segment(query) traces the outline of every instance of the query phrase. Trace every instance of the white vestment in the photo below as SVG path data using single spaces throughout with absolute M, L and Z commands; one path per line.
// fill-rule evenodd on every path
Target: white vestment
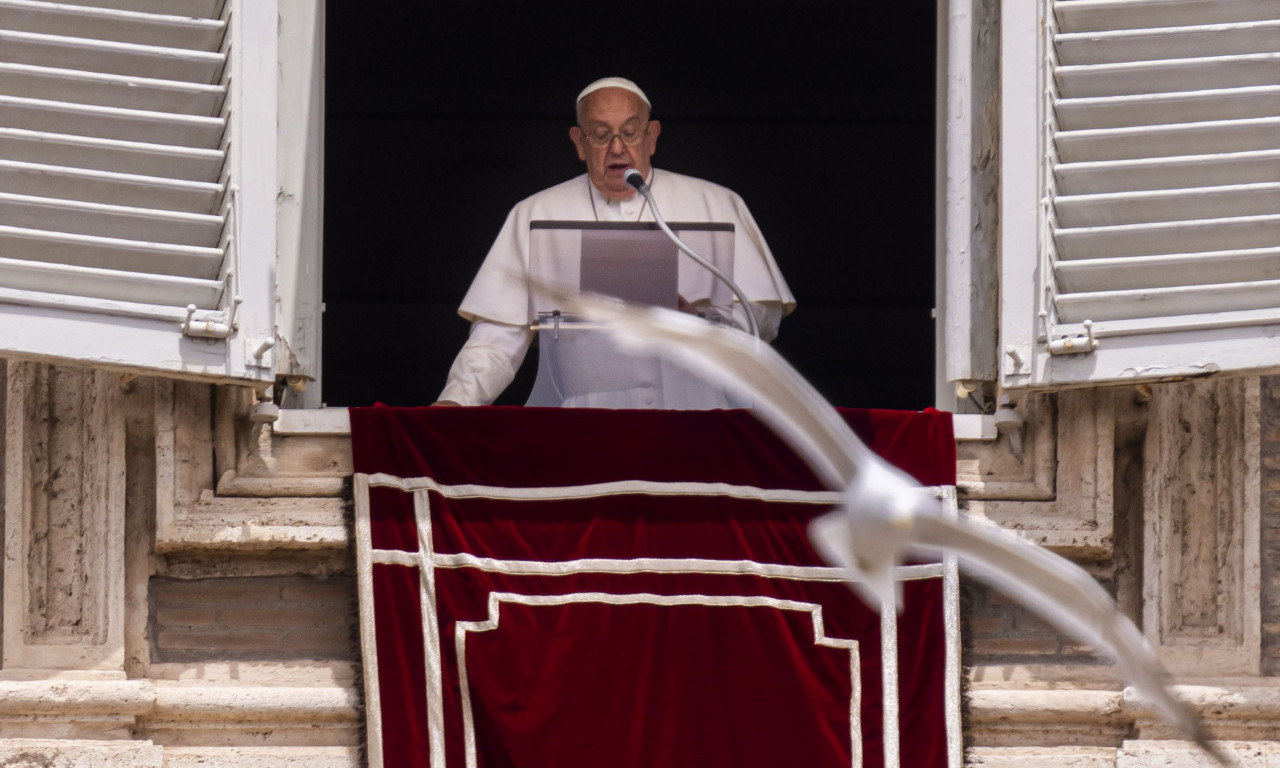
M 651 210 L 641 194 L 619 202 L 603 197 L 585 174 L 528 197 L 513 208 L 459 308 L 459 314 L 473 323 L 471 334 L 452 366 L 447 383 L 439 398 L 471 406 L 491 403 L 511 382 L 533 338 L 537 318 L 531 316 L 528 283 L 530 222 L 537 220 L 591 221 L 655 221 Z M 722 186 L 692 177 L 652 168 L 649 179 L 650 189 L 664 219 L 673 222 L 728 222 L 735 226 L 733 278 L 755 307 L 762 337 L 770 341 L 776 336 L 780 320 L 794 309 L 795 301 L 742 197 Z M 735 305 L 734 313 L 743 328 L 747 324 L 741 307 Z M 687 293 L 683 277 L 680 295 L 692 302 L 701 297 Z

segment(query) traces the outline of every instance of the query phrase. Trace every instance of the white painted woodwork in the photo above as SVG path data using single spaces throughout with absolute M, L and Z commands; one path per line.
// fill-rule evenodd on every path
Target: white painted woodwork
M 0 181 L 7 190 L 18 190 L 30 196 L 79 200 L 90 203 L 117 204 L 123 201 L 133 207 L 161 210 L 173 210 L 202 214 L 214 209 L 225 191 L 224 186 L 216 181 L 185 180 L 126 173 L 6 160 L 0 160 Z
M 1280 282 L 1280 4 L 1263 0 L 1045 0 L 1028 4 L 1006 0 L 1003 6 L 1002 297 L 1002 385 L 1011 389 L 1163 378 L 1226 370 L 1266 370 L 1280 367 Z M 1083 354 L 1052 355 L 1049 343 L 1064 339 Z
M 279 360 L 282 373 L 308 373 L 318 368 L 320 158 L 319 97 L 303 112 L 279 118 L 279 80 L 290 73 L 289 87 L 321 94 L 323 17 L 315 3 L 282 8 L 276 0 L 107 0 L 90 2 L 0 0 L 0 328 L 0 354 L 165 372 L 183 376 L 271 381 Z M 291 38 L 280 42 L 281 14 L 289 15 Z M 201 336 L 186 335 L 187 328 L 212 329 Z M 283 215 L 292 223 L 287 232 L 276 225 Z M 278 291 L 277 273 L 281 281 L 298 286 Z M 281 170 L 281 157 L 297 172 Z
M 1235 183 L 1266 183 L 1280 177 L 1280 150 L 1212 154 L 1168 158 L 1149 158 L 1096 162 L 1063 163 L 1056 167 L 1057 189 L 1062 196 L 1135 190 L 1180 189 L 1188 176 L 1194 176 L 1208 186 L 1223 186 Z
M 141 12 L 126 7 L 106 8 L 32 0 L 0 0 L 0 131 L 7 148 L 0 174 L 7 196 L 0 200 L 0 258 L 124 273 L 106 297 L 102 291 L 76 292 L 80 286 L 59 281 L 57 270 L 23 270 L 21 282 L 3 283 L 8 288 L 184 307 L 217 309 L 225 291 L 184 291 L 166 296 L 171 279 L 146 285 L 147 274 L 208 280 L 219 278 L 227 255 L 219 246 L 225 229 L 224 199 L 226 56 L 224 42 L 227 20 Z M 184 164 L 187 172 L 169 175 Z
M 7 96 L 0 96 L 0 108 L 5 114 L 6 127 L 57 134 L 86 135 L 102 139 L 128 140 L 181 147 L 206 148 L 216 147 L 224 134 L 225 122 L 222 118 L 183 115 L 151 110 L 122 109 L 117 107 L 78 104 L 55 100 Z
M 164 15 L 154 12 L 104 8 L 41 0 L 0 0 L 0 27 L 14 30 L 62 35 L 83 39 L 94 39 L 190 49 L 215 50 L 221 43 L 225 22 L 222 18 L 200 18 L 187 15 Z
M 1248 55 L 1274 47 L 1280 39 L 1280 20 L 1267 20 L 1205 25 L 1128 29 L 1107 29 L 1102 31 L 1064 32 L 1058 35 L 1057 46 L 1062 58 L 1085 65 L 1163 60 L 1174 57 L 1176 51 L 1187 49 L 1195 50 L 1200 57 L 1209 56 Z M 1085 26 L 1063 11 L 1059 6 L 1060 17 L 1078 26 Z
M 301 393 L 290 387 L 284 402 L 285 407 L 319 408 L 323 401 L 319 374 L 322 351 L 321 317 L 323 313 L 322 290 L 324 186 L 324 100 L 325 42 L 323 4 L 308 0 L 279 0 L 281 53 L 279 57 L 280 89 L 277 144 L 277 240 L 276 293 L 280 346 L 277 369 L 285 372 L 310 374 L 312 379 Z
M 1272 0 L 1057 0 L 1057 13 L 1073 27 L 1083 30 L 1136 29 L 1164 26 L 1174 15 L 1188 24 L 1203 24 L 1248 21 L 1259 18 L 1274 7 Z
M 209 18 L 218 17 L 226 0 L 76 0 L 75 4 L 81 6 L 183 16 Z
M 72 266 L 16 259 L 0 258 L 0 283 L 18 290 L 38 291 L 49 282 L 55 281 L 69 292 L 73 291 L 79 296 L 107 300 L 123 300 L 134 299 L 155 304 L 176 296 L 192 304 L 213 302 L 223 287 L 219 281 L 181 277 L 131 273 L 125 271 Z
M 62 163 L 63 167 L 200 183 L 202 179 L 216 178 L 226 160 L 223 150 L 181 147 L 62 134 L 54 134 L 0 127 L 0 155 L 13 161 L 35 164 L 55 169 Z M 222 186 L 205 182 L 212 195 L 209 206 L 221 196 Z
M 1099 279 L 1098 272 L 1085 269 L 1075 269 L 1078 265 L 1072 262 L 1063 262 L 1059 270 L 1060 280 L 1072 290 L 1079 292 L 1169 287 L 1183 285 L 1211 284 L 1215 282 L 1237 283 L 1260 277 L 1270 280 L 1280 278 L 1280 248 L 1263 248 L 1194 254 L 1174 254 L 1158 257 L 1119 257 L 1108 260 L 1107 280 Z
M 1132 95 L 1109 95 L 1098 97 L 1059 98 L 1055 110 L 1060 131 L 1151 126 L 1271 117 L 1280 114 L 1280 86 L 1260 86 L 1194 91 L 1147 93 Z
M 66 36 L 3 30 L 0 34 L 0 50 L 5 61 L 33 66 L 92 71 L 121 76 L 129 76 L 207 84 L 217 83 L 227 60 L 224 54 L 217 52 L 82 39 Z
M 141 272 L 166 275 L 202 277 L 215 276 L 224 256 L 220 249 L 56 232 L 6 226 L 0 228 L 0 242 L 7 257 L 32 261 L 47 261 L 70 266 L 96 267 L 111 270 Z
M 109 106 L 125 109 L 148 110 L 200 116 L 217 116 L 227 91 L 225 85 L 117 75 L 111 73 L 39 66 L 0 61 L 0 92 L 15 97 L 40 98 L 56 92 L 61 99 L 74 104 Z
M 72 228 L 59 231 L 100 237 L 175 244 L 195 247 L 211 241 L 216 242 L 221 233 L 222 220 L 218 216 L 117 205 L 97 204 L 79 201 L 0 193 L 0 225 L 49 231 L 51 225 L 66 226 L 65 221 L 70 220 Z M 209 271 L 212 276 L 217 274 L 216 268 Z

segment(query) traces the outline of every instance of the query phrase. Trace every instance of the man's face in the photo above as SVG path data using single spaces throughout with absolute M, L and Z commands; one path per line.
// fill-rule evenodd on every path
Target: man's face
M 624 180 L 623 173 L 629 168 L 634 168 L 647 177 L 650 169 L 650 159 L 655 152 L 660 123 L 649 120 L 649 109 L 636 94 L 621 88 L 604 88 L 588 95 L 578 106 L 579 125 L 570 129 L 570 137 L 578 151 L 579 158 L 585 162 L 590 180 L 602 194 L 611 199 L 625 199 L 636 193 Z

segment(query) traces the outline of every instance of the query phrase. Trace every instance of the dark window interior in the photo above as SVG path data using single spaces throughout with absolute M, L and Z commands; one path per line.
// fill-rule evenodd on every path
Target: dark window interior
M 936 11 L 933 0 L 636 0 L 626 4 L 517 0 L 398 2 L 328 0 L 323 397 L 328 405 L 423 405 L 433 401 L 468 330 L 456 307 L 512 204 L 529 194 L 582 172 L 568 135 L 576 92 L 596 77 L 620 74 L 644 87 L 663 126 L 654 165 L 720 182 L 745 197 L 799 302 L 797 311 L 784 321 L 776 347 L 832 401 L 842 406 L 917 409 L 933 403 L 934 135 Z M 534 353 L 499 404 L 522 404 L 532 382 Z

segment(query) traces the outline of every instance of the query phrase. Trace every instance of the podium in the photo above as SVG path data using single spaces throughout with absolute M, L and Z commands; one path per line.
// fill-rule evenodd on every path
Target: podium
M 530 224 L 530 273 L 533 284 L 602 294 L 643 305 L 676 309 L 682 305 L 716 323 L 732 316 L 732 292 L 706 270 L 681 256 L 675 244 L 653 223 L 535 221 Z M 620 346 L 602 326 L 566 314 L 553 298 L 534 287 L 530 291 L 530 316 L 537 331 L 538 373 L 527 406 L 687 410 L 748 407 L 748 403 L 676 363 Z M 672 228 L 692 249 L 732 276 L 734 231 L 732 223 L 673 223 Z
M 623 409 L 699 410 L 749 407 L 750 402 L 700 377 L 683 366 L 656 356 L 639 353 L 620 347 L 605 328 L 595 323 L 581 321 L 558 314 L 543 313 L 538 326 L 539 359 L 536 380 L 526 405 L 548 407 L 585 407 Z

